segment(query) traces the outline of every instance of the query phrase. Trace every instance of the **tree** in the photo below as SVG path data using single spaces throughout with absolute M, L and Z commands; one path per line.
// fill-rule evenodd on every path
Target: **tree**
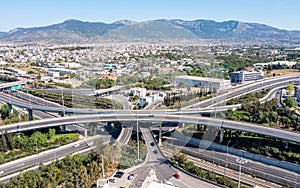
M 9 107 L 6 103 L 5 105 L 2 105 L 1 108 L 1 117 L 3 120 L 8 116 L 9 112 Z
M 85 166 L 80 166 L 79 172 L 78 175 L 80 187 L 85 188 L 91 187 L 90 186 L 90 182 L 89 177 L 87 173 L 87 170 Z
M 13 150 L 15 147 L 14 148 L 13 135 L 12 134 L 8 134 L 6 131 L 4 134 L 6 141 L 7 147 L 9 150 Z
M 133 97 L 133 101 L 137 101 L 139 98 L 140 97 L 136 95 Z
M 284 102 L 285 102 L 286 105 L 291 108 L 296 106 L 296 103 L 292 97 L 287 97 Z
M 0 139 L 0 144 L 1 142 L 0 146 L 0 150 L 3 151 L 7 151 L 8 148 L 7 145 L 6 139 L 4 134 L 2 132 Z
M 56 130 L 54 129 L 49 129 L 48 135 L 48 139 L 52 138 L 56 133 Z
M 290 84 L 288 84 L 286 88 L 287 92 L 290 94 L 294 93 L 295 87 L 294 89 L 294 85 Z

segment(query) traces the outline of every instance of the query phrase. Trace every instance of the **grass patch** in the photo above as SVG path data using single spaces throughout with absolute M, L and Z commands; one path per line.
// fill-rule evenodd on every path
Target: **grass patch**
M 79 133 L 67 133 L 65 134 L 59 134 L 52 136 L 50 140 L 48 141 L 53 142 L 54 142 L 61 139 L 65 139 L 69 140 L 78 139 L 79 137 Z

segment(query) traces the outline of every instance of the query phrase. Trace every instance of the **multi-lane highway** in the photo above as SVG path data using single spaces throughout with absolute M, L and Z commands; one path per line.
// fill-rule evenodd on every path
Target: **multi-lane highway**
M 285 130 L 281 129 L 277 129 L 260 125 L 249 123 L 243 122 L 239 122 L 227 120 L 221 120 L 216 118 L 200 117 L 181 115 L 156 114 L 140 111 L 136 111 L 136 114 L 129 113 L 109 114 L 83 115 L 77 116 L 56 118 L 27 122 L 13 124 L 2 126 L 0 127 L 0 131 L 5 132 L 15 132 L 36 129 L 58 126 L 63 125 L 68 125 L 85 123 L 96 122 L 127 121 L 133 121 L 160 122 L 177 122 L 182 123 L 201 124 L 223 128 L 233 129 L 238 130 L 256 133 L 269 136 L 300 143 L 300 138 L 299 133 Z
M 78 152 L 86 148 L 90 148 L 89 152 L 94 147 L 88 143 L 96 143 L 98 139 L 102 139 L 105 143 L 107 143 L 112 139 L 111 136 L 107 135 L 108 136 L 104 136 L 96 135 L 98 136 L 91 137 L 87 139 L 83 140 L 54 149 L 39 153 L 32 156 L 30 156 L 16 160 L 0 165 L 0 170 L 4 171 L 3 172 L 0 176 L 5 176 L 7 175 L 30 167 L 39 165 L 41 162 L 44 163 L 51 161 L 56 160 L 74 152 Z M 9 180 L 9 179 L 13 177 L 4 177 L 0 179 L 1 182 L 5 182 Z
M 300 76 L 298 73 L 294 75 L 282 76 L 255 82 L 255 83 L 247 85 L 237 88 L 232 92 L 226 93 L 190 106 L 181 109 L 194 109 L 197 111 L 202 110 L 202 114 L 208 111 L 203 110 L 203 108 L 211 105 L 212 106 L 230 99 L 247 93 L 260 91 L 263 89 L 274 88 L 278 87 L 283 86 L 289 83 Z M 24 95 L 20 96 L 29 101 L 35 101 L 38 105 L 31 103 L 22 102 L 11 98 L 10 95 L 1 94 L 0 99 L 1 101 L 18 106 L 22 108 L 26 108 L 43 111 L 63 113 L 80 114 L 88 114 L 105 113 L 105 110 L 89 109 L 81 109 L 61 107 L 60 105 L 35 97 L 31 98 L 23 94 Z M 171 109 L 166 111 L 172 111 Z M 20 93 L 17 95 L 21 95 Z
M 31 122 L 19 123 L 0 127 L 0 130 L 4 131 L 13 132 L 62 125 L 67 125 L 81 123 L 86 123 L 100 121 L 133 121 L 164 122 L 177 122 L 199 124 L 204 124 L 212 126 L 216 126 L 222 128 L 227 128 L 251 132 L 275 137 L 300 143 L 299 133 L 266 127 L 254 124 L 215 119 L 214 118 L 196 117 L 189 116 L 184 114 L 188 112 L 192 114 L 192 110 L 180 111 L 173 110 L 163 111 L 144 110 L 144 111 L 101 110 L 91 109 L 74 109 L 62 107 L 52 103 L 50 104 L 42 100 L 37 102 L 39 105 L 32 103 L 30 105 L 26 102 L 11 98 L 9 95 L 3 94 L 0 98 L 1 101 L 21 107 L 31 109 L 52 112 L 59 112 L 79 114 L 90 114 L 95 113 L 92 115 L 86 115 L 69 117 L 65 117 L 54 119 L 49 119 Z M 288 75 L 290 76 L 278 77 L 273 79 L 269 79 L 237 88 L 232 92 L 224 94 L 188 107 L 187 110 L 192 108 L 199 113 L 199 109 L 195 108 L 201 108 L 216 104 L 230 98 L 237 97 L 240 95 L 250 92 L 257 92 L 263 89 L 279 87 L 285 85 L 290 82 L 290 80 L 294 79 L 300 76 L 300 75 Z M 167 174 L 159 174 L 168 168 L 168 166 L 161 167 L 161 165 L 158 165 L 158 176 L 163 178 L 173 173 L 173 172 L 167 170 Z M 17 168 L 23 167 L 26 163 L 21 163 L 15 166 L 17 167 L 9 166 L 6 168 L 5 173 L 9 173 Z M 150 158 L 157 162 L 158 158 L 163 159 L 153 152 Z M 73 146 L 70 150 L 64 150 L 67 152 L 75 151 Z M 27 163 L 33 165 L 35 165 L 34 160 Z M 47 158 L 40 158 L 41 162 Z M 79 150 L 84 148 L 77 147 Z M 157 149 L 155 147 L 149 150 Z M 218 108 L 214 108 L 215 112 Z M 31 100 L 36 102 L 36 99 Z
M 292 75 L 289 75 L 276 77 L 263 80 L 258 80 L 257 82 L 239 87 L 235 88 L 233 91 L 222 94 L 208 100 L 202 101 L 198 103 L 182 108 L 183 109 L 198 108 L 202 108 L 215 105 L 223 102 L 232 98 L 236 97 L 252 92 L 258 92 L 262 90 L 275 88 L 277 87 L 284 86 L 294 80 L 300 77 L 300 74 L 296 74 Z
M 229 153 L 219 152 L 212 150 L 203 149 L 199 148 L 199 146 L 192 143 L 187 143 L 180 140 L 175 139 L 167 140 L 169 144 L 177 147 L 182 149 L 183 152 L 188 154 L 211 162 L 218 165 L 227 166 L 228 168 L 238 170 L 239 167 L 237 161 L 236 163 L 237 156 L 233 155 Z M 253 160 L 247 159 L 247 163 L 243 165 L 243 172 L 251 175 L 255 174 L 258 177 L 274 182 L 278 183 L 282 185 L 293 184 L 295 180 L 295 175 L 299 175 L 295 172 L 289 171 L 281 168 L 264 164 Z M 300 181 L 296 184 L 300 186 Z M 226 171 L 223 172 L 226 173 Z

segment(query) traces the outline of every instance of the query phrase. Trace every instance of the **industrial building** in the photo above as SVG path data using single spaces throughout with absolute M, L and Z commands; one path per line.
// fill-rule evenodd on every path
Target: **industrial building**
M 182 86 L 190 88 L 192 87 L 205 88 L 211 90 L 215 89 L 220 90 L 230 87 L 230 80 L 219 79 L 217 78 L 198 77 L 195 76 L 182 75 L 180 76 L 176 76 L 174 79 L 174 84 L 177 86 Z
M 247 71 L 231 72 L 230 74 L 231 82 L 234 83 L 242 83 L 248 81 L 253 81 L 261 79 L 265 78 L 264 77 L 264 72 L 260 70 L 256 70 L 258 71 L 245 72 Z

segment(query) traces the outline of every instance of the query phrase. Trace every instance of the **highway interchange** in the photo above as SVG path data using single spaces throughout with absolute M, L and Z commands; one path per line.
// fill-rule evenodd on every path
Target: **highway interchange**
M 170 110 L 166 111 L 145 110 L 139 111 L 130 111 L 126 112 L 117 110 L 111 110 L 107 111 L 91 109 L 83 110 L 85 109 L 70 109 L 71 111 L 65 107 L 49 105 L 48 103 L 44 105 L 35 106 L 33 102 L 29 107 L 30 109 L 54 112 L 64 112 L 77 114 L 92 114 L 90 115 L 85 115 L 56 118 L 30 122 L 14 124 L 0 127 L 2 131 L 14 132 L 45 127 L 55 126 L 65 124 L 84 123 L 96 121 L 112 121 L 116 120 L 121 121 L 135 121 L 137 120 L 147 122 L 158 122 L 167 121 L 174 122 L 199 123 L 208 124 L 212 126 L 242 130 L 273 136 L 287 140 L 298 142 L 300 142 L 299 134 L 294 132 L 285 131 L 246 123 L 202 117 L 194 117 L 187 115 L 182 115 L 188 112 L 190 113 L 194 109 L 199 111 L 199 108 L 203 108 L 217 104 L 221 99 L 228 99 L 249 92 L 258 91 L 262 88 L 276 88 L 285 85 L 294 79 L 300 76 L 299 74 L 295 76 L 282 78 L 278 80 L 266 80 L 262 82 L 255 83 L 235 89 L 235 91 L 227 93 L 206 101 L 201 102 L 195 105 L 185 108 L 181 111 Z M 16 100 L 9 97 L 7 99 L 3 94 L 0 98 L 0 100 L 21 107 L 28 108 L 28 103 L 24 98 L 21 100 Z M 71 147 L 70 150 L 65 150 L 64 154 L 74 152 L 74 147 Z M 16 165 L 16 169 L 24 164 L 20 164 Z M 45 159 L 41 158 L 34 161 L 42 161 Z M 294 176 L 290 175 L 290 179 L 294 179 Z M 28 99 L 35 102 L 35 99 Z M 79 147 L 76 150 L 84 149 Z M 33 164 L 32 161 L 27 164 Z M 9 169 L 8 171 L 4 173 L 10 173 Z M 145 139 L 146 141 L 147 136 L 146 134 Z M 147 160 L 146 163 L 150 164 Z M 159 172 L 163 169 L 157 171 Z

